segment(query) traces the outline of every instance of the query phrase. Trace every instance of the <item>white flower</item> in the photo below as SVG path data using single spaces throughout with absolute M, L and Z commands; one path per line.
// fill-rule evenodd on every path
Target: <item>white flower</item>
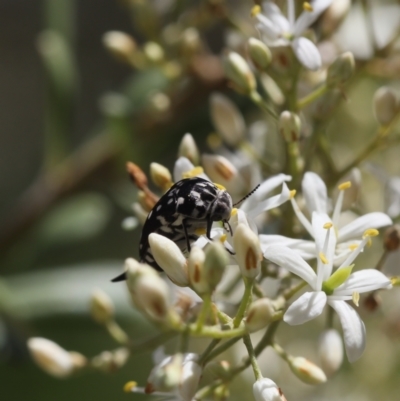
M 377 234 L 377 230 L 367 230 L 361 243 L 332 275 L 333 266 L 332 257 L 336 239 L 334 234 L 330 233 L 332 226 L 326 214 L 314 212 L 313 217 L 313 228 L 316 233 L 319 225 L 326 233 L 324 239 L 320 233 L 316 243 L 319 256 L 318 260 L 317 273 L 301 258 L 297 252 L 287 247 L 279 245 L 271 245 L 265 249 L 264 256 L 269 260 L 297 275 L 309 284 L 312 290 L 303 294 L 289 307 L 284 316 L 284 321 L 292 325 L 298 325 L 315 318 L 321 314 L 327 303 L 338 313 L 343 330 L 347 356 L 350 362 L 356 361 L 361 355 L 365 347 L 365 327 L 357 312 L 344 301 L 353 300 L 356 304 L 360 293 L 385 288 L 391 288 L 391 282 L 386 276 L 377 270 L 369 269 L 360 271 L 350 274 L 352 269 L 351 264 L 373 235 Z
M 256 381 L 253 386 L 253 394 L 256 401 L 282 401 L 285 399 L 280 389 L 275 382 L 268 378 L 261 378 Z
M 299 61 L 307 68 L 313 70 L 317 70 L 322 66 L 321 57 L 317 48 L 309 39 L 301 36 L 304 32 L 320 15 L 331 4 L 332 0 L 315 0 L 310 2 L 310 8 L 304 10 L 299 17 L 295 21 L 295 7 L 294 0 L 287 0 L 288 18 L 283 15 L 277 5 L 270 1 L 264 2 L 262 6 L 263 12 L 256 15 L 258 22 L 257 26 L 262 33 L 263 39 L 268 46 L 291 46 Z
M 380 228 L 392 224 L 390 217 L 384 213 L 380 212 L 369 213 L 359 217 L 340 228 L 339 223 L 344 196 L 344 191 L 352 186 L 349 181 L 339 185 L 339 194 L 332 215 L 331 221 L 335 230 L 336 244 L 333 262 L 334 267 L 340 265 L 359 243 L 359 239 L 369 227 Z M 310 172 L 306 172 L 302 182 L 302 190 L 306 207 L 311 215 L 315 212 L 322 213 L 327 215 L 329 211 L 329 202 L 326 185 L 316 173 Z M 310 259 L 318 256 L 317 245 L 310 241 L 293 239 L 275 235 L 260 235 L 260 240 L 263 247 L 273 243 L 279 243 L 287 246 L 295 250 L 305 259 Z M 312 224 L 301 211 L 294 198 L 290 198 L 296 215 L 306 230 L 315 241 L 318 241 L 318 237 L 315 232 Z

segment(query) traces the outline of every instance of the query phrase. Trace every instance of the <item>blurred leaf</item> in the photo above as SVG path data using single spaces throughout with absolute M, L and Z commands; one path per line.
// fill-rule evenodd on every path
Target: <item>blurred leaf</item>
M 77 242 L 91 238 L 99 234 L 103 231 L 111 216 L 112 211 L 112 207 L 108 199 L 101 195 L 93 193 L 87 193 L 78 195 L 63 202 L 48 214 L 42 221 L 37 233 L 37 238 L 47 245 L 56 243 L 57 244 L 67 242 Z

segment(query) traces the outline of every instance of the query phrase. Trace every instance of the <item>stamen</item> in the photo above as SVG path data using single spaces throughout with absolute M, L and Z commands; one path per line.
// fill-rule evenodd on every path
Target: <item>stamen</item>
M 134 381 L 130 381 L 126 383 L 123 388 L 124 392 L 129 393 L 133 391 L 137 387 L 137 383 Z
M 312 12 L 314 10 L 312 6 L 309 2 L 304 2 L 303 5 L 303 10 L 305 11 Z
M 355 251 L 353 250 L 357 249 L 358 245 L 356 244 L 350 244 L 349 247 L 350 250 Z
M 199 236 L 204 235 L 206 235 L 207 231 L 206 228 L 198 228 L 195 230 L 195 234 Z
M 203 173 L 204 171 L 202 167 L 200 166 L 198 166 L 182 174 L 182 178 L 192 178 L 197 176 Z
M 308 220 L 305 216 L 301 211 L 294 197 L 291 197 L 290 200 L 294 211 L 297 217 L 306 229 L 310 235 L 310 236 L 314 238 L 314 234 L 313 231 L 312 226 Z M 292 193 L 293 191 L 289 192 Z
M 353 292 L 352 296 L 352 300 L 354 304 L 358 307 L 359 306 L 359 302 L 360 296 L 359 292 L 355 292 L 357 291 Z
M 290 193 L 290 198 L 288 199 L 293 199 L 295 196 L 297 191 L 295 190 L 291 190 Z
M 257 15 L 261 12 L 261 7 L 258 5 L 256 5 L 252 7 L 250 15 L 252 16 L 250 17 L 255 17 Z
M 342 182 L 339 186 L 338 184 L 338 189 L 341 191 L 348 189 L 351 187 L 351 181 L 347 181 L 343 183 Z
M 235 216 L 237 214 L 238 210 L 237 208 L 232 208 L 231 215 L 231 217 Z
M 324 230 L 325 229 L 329 229 L 328 230 L 333 227 L 333 224 L 330 222 L 326 223 L 323 225 Z
M 324 253 L 322 252 L 320 252 L 319 255 L 319 257 L 322 263 L 326 265 L 330 263 L 329 262 Z
M 363 238 L 370 237 L 374 237 L 379 235 L 379 231 L 375 229 L 371 228 L 372 229 L 368 229 L 364 231 Z
M 222 234 L 220 238 L 219 239 L 221 243 L 224 243 L 226 241 L 227 237 L 227 235 L 226 234 Z

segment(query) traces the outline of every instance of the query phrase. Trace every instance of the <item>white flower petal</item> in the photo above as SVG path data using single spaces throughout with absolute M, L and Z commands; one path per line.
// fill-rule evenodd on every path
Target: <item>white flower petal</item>
M 314 43 L 310 40 L 304 37 L 300 37 L 292 40 L 292 48 L 298 59 L 303 66 L 313 71 L 317 70 L 321 68 L 322 64 L 321 56 L 317 48 Z
M 270 245 L 264 249 L 264 257 L 277 265 L 285 268 L 292 273 L 298 276 L 304 280 L 313 288 L 314 288 L 316 284 L 316 280 L 317 276 L 313 269 L 303 260 L 297 252 L 287 247 L 279 245 Z
M 314 241 L 305 240 L 299 239 L 294 239 L 280 235 L 276 235 L 260 234 L 259 236 L 262 249 L 264 249 L 269 246 L 278 244 L 284 246 L 286 246 L 297 252 L 301 258 L 307 260 L 315 258 L 317 254 L 315 243 Z
M 255 401 L 282 401 L 281 392 L 277 385 L 269 378 L 262 378 L 258 380 L 253 384 L 253 393 Z
M 351 363 L 360 358 L 365 348 L 366 342 L 366 330 L 363 322 L 356 311 L 344 301 L 333 301 L 328 298 L 328 304 L 337 312 L 342 326 L 346 352 L 348 359 Z
M 182 180 L 183 176 L 183 174 L 188 172 L 192 170 L 195 166 L 190 162 L 190 160 L 185 157 L 179 157 L 175 163 L 173 174 L 174 181 L 176 182 Z M 207 175 L 203 173 L 198 175 L 200 177 L 208 180 L 211 181 Z
M 379 2 L 370 2 L 371 9 L 369 14 L 374 36 L 375 42 L 378 49 L 381 49 L 387 45 L 388 45 L 392 38 L 393 40 L 399 29 L 400 13 L 400 6 L 396 4 L 382 4 L 383 0 Z
M 326 294 L 321 291 L 316 292 L 306 292 L 291 305 L 286 312 L 283 318 L 285 322 L 291 325 L 298 325 L 304 323 L 317 317 L 321 314 L 326 304 L 327 298 Z
M 389 216 L 384 213 L 380 212 L 373 212 L 359 217 L 354 220 L 350 223 L 339 229 L 338 236 L 338 241 L 343 242 L 352 239 L 359 239 L 363 234 L 365 230 L 372 228 L 380 228 L 392 224 L 392 221 Z
M 387 180 L 385 187 L 385 209 L 388 215 L 394 218 L 400 215 L 400 177 L 392 177 Z
M 282 13 L 279 7 L 274 3 L 270 1 L 265 1 L 262 5 L 263 12 L 272 23 L 277 28 L 279 32 L 288 32 L 290 28 L 290 25 L 288 20 Z
M 257 27 L 264 35 L 268 41 L 273 41 L 278 40 L 281 33 L 279 26 L 275 25 L 271 20 L 264 15 L 259 13 L 256 17 L 259 22 L 257 25 Z
M 281 205 L 287 201 L 291 198 L 291 194 L 289 189 L 285 183 L 283 183 L 282 188 L 281 194 L 272 197 L 258 203 L 252 210 L 248 211 L 248 215 L 253 218 L 265 211 L 272 209 Z
M 294 27 L 294 29 L 292 33 L 296 36 L 300 36 L 319 16 L 325 9 L 329 7 L 333 0 L 317 0 L 311 3 L 313 11 L 303 11 L 296 21 Z
M 374 269 L 366 269 L 364 270 L 358 271 L 351 274 L 347 280 L 342 285 L 335 289 L 334 295 L 351 295 L 355 292 L 362 293 L 375 290 L 384 288 L 388 289 L 392 287 L 391 282 L 383 273 Z
M 321 178 L 315 173 L 311 172 L 306 172 L 302 181 L 302 192 L 308 209 L 311 215 L 314 210 L 321 213 L 328 213 L 328 202 L 327 189 L 325 184 Z

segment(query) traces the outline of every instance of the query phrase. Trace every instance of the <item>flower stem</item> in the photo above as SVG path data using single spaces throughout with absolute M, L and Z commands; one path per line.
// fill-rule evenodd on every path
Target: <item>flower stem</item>
M 259 366 L 251 340 L 250 336 L 246 334 L 243 338 L 243 341 L 247 349 L 249 355 L 249 359 L 252 366 L 256 381 L 262 378 L 263 377 Z
M 309 94 L 304 97 L 303 98 L 298 100 L 297 105 L 297 109 L 299 110 L 307 106 L 323 95 L 329 90 L 328 86 L 324 84 L 317 88 Z
M 208 316 L 212 304 L 211 299 L 211 295 L 209 294 L 205 294 L 203 298 L 203 303 L 197 322 L 197 330 L 199 333 L 202 329 Z
M 248 305 L 251 299 L 253 284 L 253 280 L 249 280 L 249 279 L 244 277 L 245 290 L 239 308 L 235 317 L 233 321 L 233 327 L 236 328 L 239 326 L 243 318 L 246 311 Z
M 212 360 L 231 347 L 237 342 L 239 341 L 241 337 L 235 337 L 233 338 L 228 340 L 224 342 L 224 343 L 217 347 L 205 357 L 204 358 L 203 363 L 205 364 Z M 200 360 L 203 359 L 201 356 Z
M 277 122 L 278 118 L 275 112 L 271 107 L 270 105 L 265 102 L 261 96 L 257 91 L 252 91 L 254 92 L 250 93 L 250 98 L 257 106 L 268 114 Z

